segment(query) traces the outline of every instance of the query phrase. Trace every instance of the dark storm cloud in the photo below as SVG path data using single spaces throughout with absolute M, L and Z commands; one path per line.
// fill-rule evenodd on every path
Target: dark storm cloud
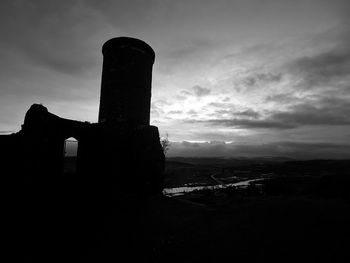
M 301 142 L 279 141 L 281 142 L 277 142 L 262 144 L 241 144 L 217 142 L 200 143 L 182 142 L 173 142 L 169 152 L 169 156 L 206 157 L 218 156 L 219 157 L 236 157 L 243 156 L 247 157 L 268 156 L 281 156 L 290 157 L 298 159 L 323 158 L 350 158 L 350 144 L 339 144 L 324 142 L 307 143 Z
M 271 120 L 266 120 L 246 119 L 212 119 L 208 120 L 204 120 L 206 121 L 198 120 L 185 120 L 185 122 L 190 123 L 202 123 L 207 124 L 212 126 L 225 127 L 233 127 L 247 129 L 289 129 L 297 127 L 296 125 L 289 123 L 285 123 L 277 121 Z
M 341 34 L 338 38 L 334 48 L 328 50 L 314 55 L 301 57 L 289 62 L 286 64 L 287 70 L 290 73 L 300 79 L 300 80 L 297 86 L 304 89 L 309 89 L 316 88 L 320 86 L 332 86 L 336 89 L 338 86 L 336 81 L 349 79 L 350 75 L 350 30 L 341 33 Z
M 306 102 L 290 107 L 288 111 L 273 112 L 267 117 L 258 119 L 260 113 L 250 110 L 243 112 L 233 113 L 234 116 L 240 116 L 244 118 L 231 118 L 202 120 L 184 120 L 188 123 L 204 123 L 212 126 L 231 127 L 250 129 L 291 129 L 303 126 L 317 126 L 324 125 L 328 126 L 341 125 L 350 126 L 350 101 L 338 98 L 323 98 L 314 102 L 312 101 Z M 251 118 L 245 118 L 246 117 L 253 117 Z
M 296 126 L 313 125 L 350 125 L 350 102 L 346 100 L 342 99 L 337 99 L 326 99 L 319 101 L 317 106 L 306 104 L 297 105 L 291 108 L 291 110 L 287 112 L 278 112 L 273 114 L 270 118 L 275 121 L 282 123 L 288 123 L 292 124 Z
M 320 84 L 329 84 L 331 81 L 341 77 L 350 76 L 350 50 L 346 52 L 344 51 L 332 51 L 325 53 L 312 57 L 305 57 L 298 59 L 292 63 L 290 67 L 292 71 L 302 76 L 303 76 L 303 83 L 305 88 L 312 88 Z

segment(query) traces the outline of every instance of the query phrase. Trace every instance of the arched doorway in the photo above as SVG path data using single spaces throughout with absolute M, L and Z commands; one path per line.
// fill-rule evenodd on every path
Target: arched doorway
M 63 151 L 64 158 L 63 173 L 66 174 L 75 174 L 77 170 L 77 156 L 78 146 L 78 142 L 75 138 L 71 137 L 64 141 L 64 153 Z

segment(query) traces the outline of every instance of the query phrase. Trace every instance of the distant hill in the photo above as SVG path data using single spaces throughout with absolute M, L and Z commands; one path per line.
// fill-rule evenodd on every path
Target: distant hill
M 184 164 L 201 165 L 205 165 L 225 167 L 240 166 L 250 165 L 262 163 L 277 163 L 290 161 L 294 161 L 294 159 L 285 157 L 272 157 L 266 156 L 268 157 L 257 157 L 253 158 L 243 157 L 231 158 L 221 157 L 223 158 L 217 157 L 167 157 L 167 164 L 173 163 L 175 162 Z

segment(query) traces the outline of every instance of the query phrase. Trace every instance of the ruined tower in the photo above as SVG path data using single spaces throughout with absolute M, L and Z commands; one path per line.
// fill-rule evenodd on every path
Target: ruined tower
M 77 159 L 76 163 L 77 169 L 75 174 L 82 184 L 92 188 L 91 193 L 95 193 L 105 201 L 113 198 L 113 192 L 123 192 L 146 195 L 161 194 L 165 159 L 160 142 L 158 128 L 150 124 L 150 112 L 152 69 L 155 58 L 155 54 L 152 48 L 141 40 L 125 37 L 119 37 L 108 40 L 102 47 L 103 59 L 103 65 L 99 117 L 98 123 L 91 123 L 65 119 L 51 113 L 43 105 L 33 104 L 27 113 L 22 128 L 18 133 L 0 138 L 0 145 L 6 146 L 6 153 L 14 149 L 20 153 L 17 161 L 22 165 L 17 165 L 19 174 L 35 175 L 35 181 L 39 188 L 52 178 L 53 182 L 64 173 L 64 157 L 63 152 L 65 140 L 70 137 L 76 138 L 78 142 Z M 15 165 L 9 165 L 4 169 L 12 170 Z M 9 160 L 7 164 L 13 164 Z
M 120 122 L 125 122 L 134 125 L 149 125 L 150 117 L 151 84 L 152 80 L 152 69 L 155 58 L 155 54 L 152 48 L 147 44 L 141 40 L 127 37 L 119 37 L 108 40 L 102 47 L 103 59 L 103 65 L 99 116 L 98 123 L 115 121 Z
M 87 169 L 85 174 L 100 174 L 104 182 L 120 186 L 119 191 L 123 191 L 127 189 L 131 191 L 142 192 L 160 193 L 162 189 L 162 178 L 164 167 L 164 154 L 160 145 L 158 128 L 150 125 L 151 87 L 152 83 L 152 69 L 155 58 L 155 53 L 151 47 L 142 40 L 126 37 L 119 37 L 108 40 L 102 47 L 103 61 L 99 117 L 98 124 L 92 127 L 90 133 L 82 141 L 86 141 L 87 148 L 81 156 L 86 153 L 87 157 L 84 162 Z M 124 185 L 133 186 L 128 189 Z M 99 138 L 97 142 L 94 138 Z

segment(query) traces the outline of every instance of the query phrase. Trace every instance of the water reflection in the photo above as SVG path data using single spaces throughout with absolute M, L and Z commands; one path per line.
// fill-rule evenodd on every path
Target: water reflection
M 167 196 L 172 196 L 183 195 L 183 194 L 195 191 L 202 190 L 212 190 L 235 186 L 233 187 L 241 187 L 243 188 L 248 186 L 251 182 L 255 182 L 265 180 L 265 178 L 258 178 L 256 179 L 252 179 L 238 182 L 234 183 L 224 184 L 211 185 L 203 186 L 187 186 L 171 188 L 166 188 L 163 190 L 163 194 Z

